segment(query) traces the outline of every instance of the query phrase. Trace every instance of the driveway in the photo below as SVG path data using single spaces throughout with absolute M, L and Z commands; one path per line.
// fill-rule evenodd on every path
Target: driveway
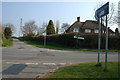
M 39 77 L 43 77 L 45 74 L 50 73 L 54 70 L 59 68 L 65 66 L 72 64 L 82 63 L 87 62 L 97 62 L 97 52 L 81 51 L 71 51 L 57 50 L 42 48 L 40 48 L 25 44 L 25 43 L 20 41 L 16 39 L 14 39 L 14 45 L 13 47 L 5 48 L 2 49 L 2 77 L 5 78 L 34 78 L 39 75 Z M 108 55 L 108 61 L 118 61 L 118 52 L 109 52 Z M 101 61 L 104 61 L 104 57 L 105 55 L 103 51 L 101 54 Z

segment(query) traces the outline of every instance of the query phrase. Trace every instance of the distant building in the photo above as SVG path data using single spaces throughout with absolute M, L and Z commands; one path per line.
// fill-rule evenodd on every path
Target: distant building
M 80 22 L 80 17 L 77 17 L 77 21 L 74 22 L 66 31 L 67 33 L 80 32 L 78 33 L 89 34 L 98 34 L 99 30 L 98 32 L 98 22 L 94 20 L 87 20 L 84 22 Z M 104 35 L 105 33 L 105 26 L 101 24 L 102 25 L 101 28 L 101 34 Z M 109 33 L 107 34 L 112 35 L 114 36 L 115 34 L 109 27 L 108 31 L 109 29 Z

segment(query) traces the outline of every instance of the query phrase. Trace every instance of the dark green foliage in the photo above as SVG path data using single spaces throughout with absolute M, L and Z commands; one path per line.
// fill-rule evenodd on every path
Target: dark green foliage
M 50 20 L 48 25 L 47 28 L 47 35 L 54 34 L 55 34 L 55 32 L 54 25 L 52 20 Z
M 4 32 L 4 36 L 5 34 L 6 39 L 10 39 L 12 35 L 12 31 L 10 27 L 5 27 Z
M 78 40 L 78 43 L 76 38 L 75 40 L 73 37 L 75 35 L 77 35 L 77 33 L 72 33 L 70 34 L 58 34 L 60 35 L 56 34 L 52 35 L 48 35 L 46 40 L 48 45 L 48 43 L 52 43 L 60 45 L 68 46 L 74 48 L 79 48 L 83 49 L 81 48 L 86 49 L 97 49 L 98 47 L 98 35 L 90 35 L 78 34 L 85 38 L 84 40 Z M 120 49 L 119 47 L 120 43 L 120 37 L 113 36 L 109 36 L 109 38 L 108 43 L 109 41 L 108 45 L 109 49 Z M 35 36 L 37 37 L 33 36 L 35 37 L 29 37 L 23 38 L 27 40 L 35 41 L 43 43 L 44 39 L 44 36 Z M 101 49 L 105 49 L 105 36 L 102 36 L 101 39 Z
M 117 27 L 115 30 L 115 35 L 118 36 L 119 36 L 119 31 Z
M 115 36 L 117 37 L 114 36 L 112 36 L 108 38 L 108 48 L 111 49 L 120 49 L 120 37 Z

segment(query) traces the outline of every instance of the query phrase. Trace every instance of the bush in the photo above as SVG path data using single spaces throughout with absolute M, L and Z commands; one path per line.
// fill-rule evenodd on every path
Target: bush
M 10 39 L 12 35 L 12 31 L 10 27 L 5 27 L 4 32 L 4 36 L 5 34 L 6 39 Z
M 54 43 L 59 45 L 63 45 L 75 48 L 82 48 L 97 49 L 98 47 L 98 35 L 89 35 L 79 34 L 80 35 L 86 39 L 82 40 L 78 40 L 73 38 L 74 35 L 76 35 L 79 33 L 74 33 L 68 34 L 69 33 L 65 34 L 58 34 L 50 35 L 46 36 L 46 39 L 47 43 Z M 109 49 L 119 49 L 120 42 L 118 41 L 120 41 L 120 37 L 110 36 L 109 35 L 109 39 L 108 43 Z M 31 37 L 25 37 L 24 39 L 32 41 L 43 42 L 44 42 L 44 36 L 33 36 Z M 101 49 L 105 49 L 105 36 L 102 36 L 101 39 Z

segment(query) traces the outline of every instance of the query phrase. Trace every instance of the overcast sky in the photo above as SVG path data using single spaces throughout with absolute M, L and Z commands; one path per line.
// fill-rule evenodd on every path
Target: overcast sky
M 94 15 L 94 9 L 96 6 L 98 2 L 93 1 L 91 2 L 2 2 L 2 20 L 3 24 L 10 23 L 11 23 L 15 26 L 16 30 L 15 36 L 17 36 L 20 28 L 20 20 L 22 17 L 23 21 L 23 25 L 26 22 L 28 22 L 32 20 L 36 21 L 36 23 L 39 27 L 42 26 L 43 21 L 44 22 L 49 23 L 47 22 L 51 19 L 55 24 L 56 20 L 59 20 L 61 26 L 63 22 L 64 23 L 68 23 L 71 24 L 76 21 L 76 19 L 79 15 L 80 17 L 80 21 L 82 22 L 86 20 L 95 20 Z M 114 29 L 112 26 L 111 28 L 114 30 Z M 114 26 L 117 27 L 117 25 Z M 103 1 L 106 2 L 108 1 Z

